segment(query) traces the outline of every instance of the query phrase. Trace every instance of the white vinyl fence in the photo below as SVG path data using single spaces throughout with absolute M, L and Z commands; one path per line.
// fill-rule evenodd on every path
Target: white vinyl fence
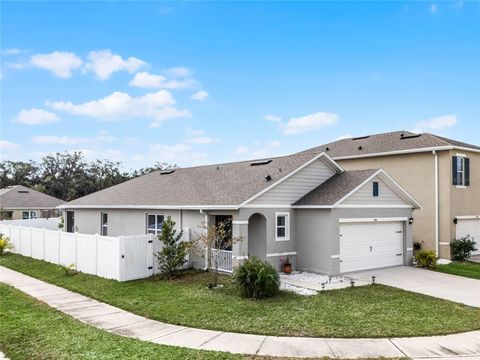
M 39 218 L 35 219 L 28 219 L 8 220 L 4 220 L 0 222 L 1 224 L 6 225 L 10 225 L 28 227 L 40 228 L 44 228 L 48 230 L 58 230 L 58 226 L 60 222 L 60 218 Z
M 212 248 L 211 251 L 212 259 L 212 263 L 211 267 L 214 268 L 215 263 L 217 263 L 219 272 L 220 271 L 226 272 L 228 273 L 232 273 L 233 269 L 233 259 L 232 252 L 233 251 L 216 249 Z M 205 257 L 206 265 L 205 265 L 207 268 L 208 264 L 208 260 L 206 255 Z
M 150 234 L 145 235 L 112 237 L 77 233 L 68 233 L 62 231 L 20 226 L 8 225 L 0 221 L 0 233 L 9 237 L 14 247 L 12 252 L 37 259 L 57 264 L 66 265 L 74 264 L 78 271 L 120 281 L 125 281 L 149 277 L 157 272 L 158 266 L 154 265 L 154 251 L 160 250 L 160 241 L 154 241 L 154 235 Z

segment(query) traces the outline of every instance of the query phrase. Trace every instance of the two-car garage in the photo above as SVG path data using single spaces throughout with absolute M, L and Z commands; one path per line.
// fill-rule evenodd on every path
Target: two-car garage
M 340 273 L 341 273 L 393 266 L 403 265 L 404 261 L 404 235 L 406 219 L 381 219 L 340 219 Z

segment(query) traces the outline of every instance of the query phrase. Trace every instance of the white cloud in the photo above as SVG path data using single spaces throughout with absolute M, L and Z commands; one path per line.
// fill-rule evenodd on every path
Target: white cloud
M 129 83 L 129 85 L 142 88 L 147 88 L 170 89 L 182 89 L 189 88 L 193 87 L 197 85 L 196 81 L 192 79 L 178 80 L 174 79 L 169 81 L 165 76 L 161 75 L 157 75 L 146 72 L 138 72 L 134 77 Z
M 264 120 L 272 122 L 279 123 L 282 121 L 282 118 L 279 116 L 271 114 L 268 114 L 264 116 Z
M 209 97 L 209 95 L 207 91 L 201 90 L 192 95 L 191 96 L 190 98 L 196 100 L 202 101 Z
M 5 140 L 0 140 L 0 149 L 2 150 L 2 154 L 4 152 L 19 151 L 21 148 L 21 146 L 15 143 Z
M 296 118 L 292 118 L 285 124 L 280 124 L 280 127 L 283 133 L 286 135 L 298 134 L 306 132 L 320 129 L 326 126 L 335 125 L 338 121 L 338 115 L 331 113 L 319 112 L 317 113 L 311 114 Z
M 5 66 L 12 69 L 16 69 L 17 70 L 22 69 L 26 67 L 26 65 L 25 63 L 17 62 L 7 62 L 9 63 L 5 63 Z
M 200 129 L 187 128 L 186 131 L 187 135 L 190 136 L 199 136 L 205 134 L 205 131 Z
M 41 109 L 35 108 L 27 110 L 25 109 L 20 111 L 17 115 L 12 121 L 28 125 L 37 125 L 50 123 L 55 122 L 61 119 L 55 114 L 51 112 Z
M 429 8 L 429 12 L 432 13 L 436 13 L 438 10 L 438 8 L 436 4 L 431 4 Z
M 191 72 L 188 68 L 184 67 L 174 67 L 172 68 L 164 70 L 166 71 L 164 72 L 173 77 L 183 77 L 188 76 L 192 73 Z
M 166 90 L 162 90 L 152 93 L 148 93 L 138 97 L 133 97 L 126 93 L 117 91 L 103 98 L 79 104 L 75 104 L 71 102 L 60 101 L 56 102 L 47 102 L 47 106 L 53 109 L 64 111 L 70 114 L 87 116 L 104 121 L 113 121 L 126 120 L 134 118 L 147 118 L 152 120 L 151 127 L 158 127 L 163 122 L 169 119 L 192 116 L 188 110 L 180 110 L 174 107 L 175 101 L 171 93 Z
M 120 55 L 114 54 L 109 50 L 101 50 L 97 51 L 91 51 L 88 55 L 88 62 L 85 64 L 84 71 L 91 71 L 95 73 L 99 79 L 104 80 L 109 79 L 114 72 L 125 71 L 132 73 L 149 64 L 148 63 L 140 59 L 134 57 L 130 57 L 127 59 L 123 59 Z
M 196 137 L 194 138 L 188 139 L 187 142 L 193 144 L 210 144 L 217 143 L 221 140 L 215 138 L 207 137 Z
M 430 131 L 440 131 L 446 128 L 456 125 L 458 121 L 456 115 L 445 115 L 437 117 L 426 120 L 416 122 L 415 128 L 411 130 L 412 132 L 419 133 Z
M 134 78 L 129 82 L 129 85 L 144 88 L 158 88 L 162 86 L 165 82 L 167 80 L 165 76 L 151 74 L 147 72 L 140 72 L 136 74 L 135 74 Z
M 281 146 L 281 142 L 277 140 L 273 140 L 275 141 L 270 142 L 269 146 L 273 148 L 279 147 Z
M 32 137 L 32 143 L 43 144 L 70 145 L 81 144 L 87 144 L 91 143 L 92 144 L 97 145 L 101 143 L 113 142 L 117 140 L 117 138 L 113 136 L 107 135 L 99 135 L 95 137 L 77 137 L 63 136 L 45 135 L 40 136 L 36 136 Z
M 55 75 L 62 78 L 68 78 L 72 76 L 72 71 L 81 67 L 83 62 L 78 56 L 71 52 L 65 52 L 55 51 L 48 54 L 35 54 L 30 57 L 30 62 L 33 66 L 51 71 Z
M 2 51 L 2 55 L 7 56 L 13 55 L 17 55 L 22 53 L 25 52 L 21 49 L 17 48 L 7 48 L 9 49 L 5 49 Z
M 238 155 L 244 154 L 248 152 L 249 150 L 249 148 L 245 146 L 238 146 L 234 151 L 235 154 Z
M 183 143 L 171 145 L 159 144 L 153 144 L 149 146 L 150 154 L 154 159 L 168 162 L 173 163 L 198 164 L 205 160 L 209 156 L 205 153 L 200 153 L 194 152 L 191 146 Z

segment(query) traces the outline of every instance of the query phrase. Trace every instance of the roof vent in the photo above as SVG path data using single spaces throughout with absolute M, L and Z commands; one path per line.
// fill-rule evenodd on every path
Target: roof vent
M 168 170 L 162 171 L 161 170 L 160 175 L 166 175 L 171 174 L 176 170 L 171 169 L 173 170 Z
M 268 164 L 273 160 L 269 159 L 267 160 L 256 161 L 251 163 L 250 162 L 250 166 L 259 166 Z
M 29 191 L 27 190 L 18 190 L 18 193 L 29 193 Z
M 330 150 L 329 147 L 326 147 L 325 150 L 328 151 Z
M 272 177 L 269 175 L 268 174 L 265 178 L 265 179 L 267 182 L 272 180 Z
M 371 137 L 368 135 L 367 136 L 355 137 L 351 139 L 353 140 L 358 140 L 365 139 Z
M 360 146 L 359 145 L 358 150 L 363 150 L 363 148 L 364 147 Z
M 400 137 L 402 139 L 407 139 L 416 138 L 421 136 L 421 134 L 405 135 L 402 133 Z

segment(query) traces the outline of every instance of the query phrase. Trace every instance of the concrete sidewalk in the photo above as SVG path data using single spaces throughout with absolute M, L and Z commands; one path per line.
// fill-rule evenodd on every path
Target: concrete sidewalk
M 431 358 L 457 358 L 461 356 L 480 357 L 480 331 L 445 336 L 381 339 L 344 339 L 324 338 L 280 337 L 232 333 L 191 328 L 167 324 L 142 317 L 53 285 L 0 266 L 0 281 L 10 285 L 39 300 L 85 323 L 116 334 L 159 344 L 178 346 L 201 350 L 213 350 L 252 355 L 261 355 L 291 357 L 369 358 L 390 357 Z
M 367 282 L 371 281 L 372 276 L 376 277 L 376 283 L 382 284 L 435 297 L 460 303 L 475 307 L 480 307 L 480 280 L 453 275 L 407 266 L 400 266 L 387 268 L 370 270 L 346 274 L 348 276 L 357 280 Z

